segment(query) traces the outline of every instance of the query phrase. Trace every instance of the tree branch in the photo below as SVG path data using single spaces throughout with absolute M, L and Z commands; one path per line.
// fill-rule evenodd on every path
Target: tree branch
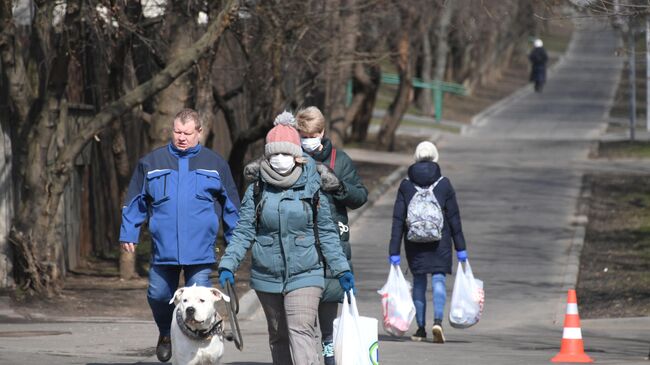
M 150 80 L 142 84 L 127 94 L 103 108 L 69 144 L 61 153 L 55 167 L 56 172 L 64 174 L 69 170 L 75 157 L 80 153 L 83 148 L 93 137 L 104 129 L 109 123 L 143 102 L 148 98 L 165 88 L 192 66 L 201 55 L 210 49 L 236 18 L 239 5 L 238 0 L 229 0 L 224 9 L 215 20 L 207 29 L 205 34 L 195 43 L 193 47 L 189 48 L 180 56 L 170 63 Z

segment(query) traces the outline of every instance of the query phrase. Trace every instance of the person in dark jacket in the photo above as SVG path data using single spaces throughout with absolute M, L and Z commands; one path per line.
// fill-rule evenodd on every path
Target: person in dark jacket
M 536 39 L 534 42 L 534 48 L 530 53 L 528 57 L 531 64 L 531 68 L 530 81 L 534 83 L 534 87 L 536 92 L 542 92 L 546 79 L 546 65 L 548 58 L 546 51 L 543 47 L 543 43 L 541 39 Z
M 346 292 L 354 289 L 354 278 L 339 242 L 338 230 L 332 221 L 328 199 L 320 198 L 316 206 L 312 200 L 321 189 L 321 180 L 314 160 L 302 151 L 298 131 L 292 126 L 294 119 L 290 113 L 282 113 L 276 120 L 277 125 L 267 134 L 264 157 L 259 163 L 257 181 L 248 186 L 242 202 L 241 217 L 219 265 L 219 279 L 223 287 L 228 282 L 234 284 L 233 273 L 237 270 L 247 251 L 252 249 L 251 285 L 260 300 L 267 320 L 273 365 L 310 365 L 319 363 L 319 357 L 315 347 L 317 311 L 324 285 L 325 267 L 319 256 L 320 250 L 332 275 L 338 279 L 340 285 Z M 255 197 L 256 183 L 259 191 L 257 204 Z M 317 233 L 320 245 L 316 241 Z M 318 209 L 315 216 L 313 209 Z
M 350 228 L 348 224 L 347 209 L 357 209 L 367 202 L 368 192 L 362 182 L 350 157 L 342 150 L 334 147 L 329 139 L 324 137 L 325 125 L 325 119 L 319 108 L 311 106 L 297 112 L 296 117 L 297 127 L 301 137 L 301 143 L 303 150 L 316 160 L 322 181 L 322 188 L 332 209 L 332 221 L 338 228 L 340 244 L 346 255 L 348 262 L 352 268 L 350 238 Z M 325 365 L 334 365 L 333 322 L 337 315 L 338 309 L 338 303 L 342 302 L 344 292 L 339 283 L 333 276 L 327 274 L 325 286 L 318 311 L 324 361 Z
M 413 290 L 412 294 L 416 310 L 417 331 L 411 338 L 415 341 L 422 341 L 426 339 L 425 323 L 426 305 L 426 290 L 428 275 L 432 275 L 433 302 L 434 312 L 434 324 L 432 328 L 433 340 L 437 343 L 444 343 L 445 339 L 442 328 L 442 321 L 446 296 L 446 275 L 452 273 L 452 239 L 455 246 L 458 260 L 462 262 L 467 261 L 466 245 L 462 229 L 460 214 L 453 187 L 449 179 L 442 176 L 440 167 L 437 163 L 438 159 L 438 151 L 433 143 L 426 141 L 417 146 L 414 157 L 416 162 L 408 168 L 408 178 L 402 181 L 399 188 L 394 206 L 391 239 L 389 249 L 389 262 L 393 265 L 399 265 L 401 243 L 404 238 L 405 252 L 409 267 L 414 277 Z M 416 187 L 425 188 L 436 183 L 433 192 L 442 210 L 444 220 L 441 240 L 429 242 L 410 242 L 406 237 L 407 229 L 407 215 L 409 204 L 416 192 Z
M 201 121 L 198 113 L 191 109 L 182 109 L 173 120 L 172 139 L 170 143 L 151 152 L 140 160 L 131 179 L 122 213 L 122 221 L 119 240 L 124 251 L 134 253 L 142 224 L 148 219 L 152 242 L 152 255 L 147 298 L 160 333 L 156 350 L 157 357 L 162 362 L 168 361 L 171 356 L 170 330 L 174 306 L 169 303 L 179 283 L 179 274 L 183 270 L 186 285 L 212 286 L 209 277 L 212 264 L 216 263 L 215 246 L 220 220 L 223 220 L 225 241 L 229 241 L 238 220 L 239 198 L 228 164 L 220 155 L 200 145 Z

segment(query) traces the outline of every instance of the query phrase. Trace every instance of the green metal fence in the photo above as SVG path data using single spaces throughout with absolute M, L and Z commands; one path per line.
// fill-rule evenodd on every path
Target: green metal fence
M 466 95 L 467 91 L 463 85 L 435 80 L 434 81 L 426 82 L 418 78 L 413 78 L 412 83 L 412 87 L 417 88 L 428 89 L 432 90 L 432 96 L 435 109 L 435 115 L 436 121 L 440 122 L 442 118 L 443 106 L 443 99 L 444 93 L 449 93 L 461 95 Z M 400 81 L 399 74 L 382 73 L 381 82 L 390 85 L 398 85 Z M 347 86 L 347 100 L 348 106 L 351 102 L 352 96 L 352 81 L 350 80 Z

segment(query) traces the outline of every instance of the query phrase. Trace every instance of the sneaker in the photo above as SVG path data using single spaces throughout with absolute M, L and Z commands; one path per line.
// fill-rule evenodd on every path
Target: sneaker
M 327 365 L 335 365 L 334 348 L 333 342 L 323 342 L 322 344 L 323 350 L 322 354 L 323 356 L 324 364 Z
M 432 328 L 433 342 L 436 343 L 445 343 L 445 339 L 442 327 L 441 321 L 437 321 L 433 323 L 435 324 Z
M 426 339 L 426 333 L 424 327 L 418 327 L 418 328 L 415 334 L 411 336 L 411 340 L 420 342 L 421 341 L 425 341 Z
M 172 353 L 172 349 L 171 340 L 170 336 L 164 336 L 160 335 L 156 348 L 156 356 L 160 362 L 168 362 L 171 357 Z

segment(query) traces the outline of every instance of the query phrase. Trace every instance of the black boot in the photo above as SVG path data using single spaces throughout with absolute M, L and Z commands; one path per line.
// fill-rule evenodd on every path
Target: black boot
M 156 353 L 157 357 L 160 362 L 168 362 L 171 357 L 172 353 L 172 349 L 171 340 L 170 336 L 164 336 L 160 335 L 158 341 L 156 348 Z
M 411 340 L 420 342 L 421 341 L 425 341 L 426 339 L 426 333 L 424 327 L 418 327 L 418 328 L 415 334 L 411 336 Z

